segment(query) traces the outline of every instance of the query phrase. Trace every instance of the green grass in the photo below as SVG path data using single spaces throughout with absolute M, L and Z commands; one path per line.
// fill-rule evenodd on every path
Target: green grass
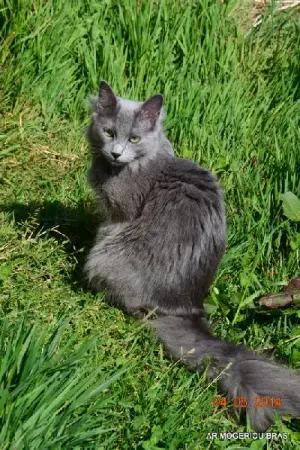
M 0 345 L 1 356 L 0 381 L 3 388 L 1 393 L 0 416 L 1 429 L 0 434 L 1 448 L 37 448 L 65 448 L 72 449 L 96 440 L 102 435 L 108 444 L 107 434 L 110 430 L 103 419 L 105 412 L 114 399 L 112 394 L 104 394 L 110 385 L 127 370 L 120 370 L 109 378 L 101 366 L 92 371 L 87 363 L 88 359 L 95 359 L 95 339 L 91 339 L 78 347 L 77 339 L 69 337 L 65 345 L 60 345 L 66 324 L 59 320 L 48 338 L 45 331 L 31 323 L 27 325 L 24 319 L 18 325 L 13 325 L 6 321 L 2 321 Z
M 87 290 L 82 275 L 82 266 L 86 251 L 91 244 L 101 217 L 94 212 L 95 199 L 85 179 L 89 158 L 83 132 L 88 120 L 87 97 L 96 92 L 100 80 L 105 78 L 119 95 L 140 100 L 157 92 L 163 93 L 167 112 L 166 131 L 178 155 L 195 160 L 216 173 L 224 190 L 228 223 L 228 247 L 207 304 L 215 331 L 220 337 L 244 344 L 260 352 L 265 350 L 295 369 L 300 366 L 300 311 L 292 307 L 276 311 L 263 311 L 254 303 L 258 296 L 279 290 L 289 279 L 299 274 L 300 227 L 284 217 L 280 195 L 288 190 L 300 197 L 300 50 L 299 15 L 293 13 L 267 18 L 257 30 L 244 31 L 230 13 L 236 3 L 202 0 L 185 2 L 166 0 L 158 1 L 47 1 L 21 2 L 5 0 L 0 7 L 0 118 L 0 193 L 1 197 L 0 266 L 1 373 L 0 378 L 0 449 L 57 449 L 74 448 L 155 450 L 160 449 L 296 449 L 299 445 L 299 421 L 278 423 L 271 431 L 289 431 L 288 440 L 269 443 L 249 441 L 213 441 L 206 438 L 208 431 L 245 431 L 245 426 L 239 425 L 230 409 L 216 410 L 211 406 L 216 384 L 208 385 L 202 374 L 192 374 L 178 363 L 172 363 L 152 336 L 134 320 L 107 304 L 102 294 L 95 295 Z

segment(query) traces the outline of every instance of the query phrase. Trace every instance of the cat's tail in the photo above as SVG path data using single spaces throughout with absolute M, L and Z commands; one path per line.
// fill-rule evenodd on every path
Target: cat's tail
M 212 335 L 204 317 L 162 316 L 148 322 L 155 328 L 160 339 L 175 360 L 184 359 L 189 368 L 196 370 L 202 369 L 204 361 L 208 357 L 211 361 L 209 373 L 212 377 L 217 378 L 221 391 L 225 394 L 228 401 L 233 401 L 235 406 L 239 408 L 240 413 L 246 412 L 249 417 L 252 428 L 258 432 L 264 432 L 274 421 L 274 410 L 280 415 L 289 414 L 295 417 L 300 417 L 300 376 L 295 374 L 287 368 L 253 353 L 241 347 L 219 339 Z

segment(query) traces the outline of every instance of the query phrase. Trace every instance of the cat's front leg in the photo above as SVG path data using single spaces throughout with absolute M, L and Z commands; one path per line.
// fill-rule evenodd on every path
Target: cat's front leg
M 118 238 L 119 234 L 124 228 L 125 224 L 112 223 L 100 227 L 98 231 L 95 244 L 91 249 L 88 255 L 84 269 L 86 275 L 90 286 L 97 291 L 101 291 L 106 286 L 108 281 L 115 272 L 116 267 L 120 259 L 120 247 L 118 244 Z
M 88 179 L 91 185 L 96 191 L 98 194 L 98 189 L 110 178 L 111 174 L 111 169 L 106 160 L 100 156 L 96 150 L 95 152 L 92 156 L 92 164 L 89 170 L 88 171 Z

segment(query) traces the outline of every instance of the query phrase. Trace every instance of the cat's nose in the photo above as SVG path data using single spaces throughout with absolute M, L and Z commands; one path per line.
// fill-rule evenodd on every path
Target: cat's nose
M 121 155 L 121 151 L 120 153 L 118 152 L 114 152 L 116 151 L 112 152 L 111 153 L 115 160 L 117 160 Z
M 115 160 L 116 160 L 121 156 L 123 149 L 121 145 L 119 144 L 115 144 L 112 152 L 111 153 Z

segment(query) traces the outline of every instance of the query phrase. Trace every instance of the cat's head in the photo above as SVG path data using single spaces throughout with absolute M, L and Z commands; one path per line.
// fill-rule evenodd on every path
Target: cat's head
M 88 138 L 94 151 L 100 152 L 111 164 L 119 166 L 126 164 L 146 156 L 150 158 L 154 157 L 159 148 L 159 143 L 162 132 L 162 126 L 163 114 L 162 109 L 163 97 L 159 94 L 153 96 L 144 102 L 140 102 L 122 99 L 116 96 L 110 86 L 103 80 L 100 85 L 98 97 L 93 104 L 92 123 L 88 134 Z

